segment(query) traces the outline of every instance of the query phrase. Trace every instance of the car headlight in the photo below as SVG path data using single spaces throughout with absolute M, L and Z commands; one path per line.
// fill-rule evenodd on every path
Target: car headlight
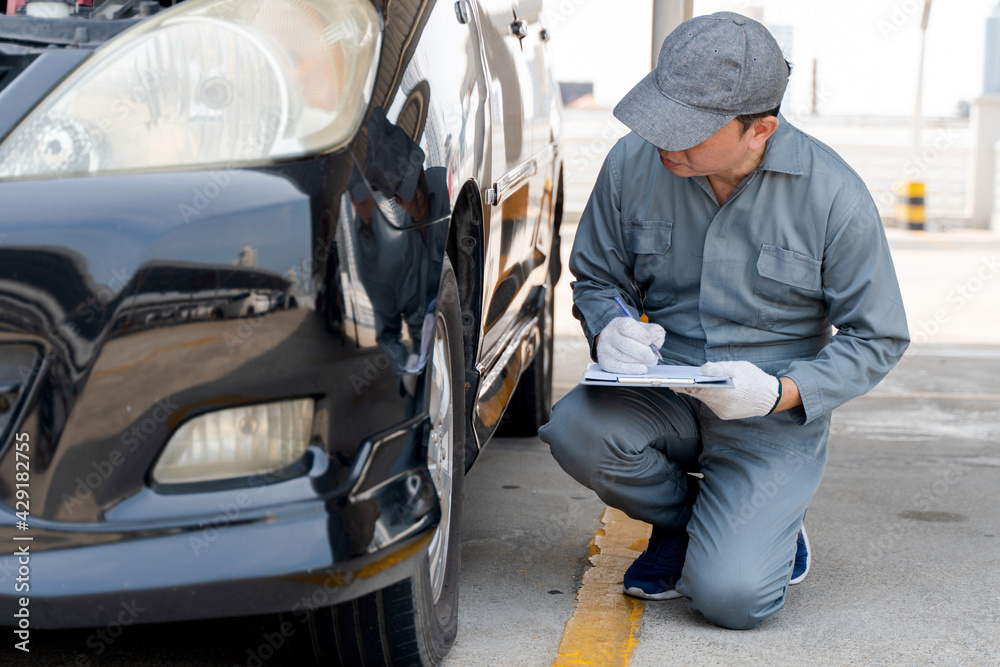
M 370 98 L 381 40 L 381 18 L 368 0 L 191 0 L 158 14 L 100 48 L 53 91 L 0 145 L 0 178 L 78 175 L 102 172 L 258 162 L 322 152 L 344 146 L 356 133 Z
M 314 399 L 299 399 L 222 410 L 204 414 L 183 423 L 169 440 L 152 473 L 153 480 L 162 484 L 185 483 L 243 477 L 271 473 L 289 466 L 299 460 L 307 450 L 312 428 Z

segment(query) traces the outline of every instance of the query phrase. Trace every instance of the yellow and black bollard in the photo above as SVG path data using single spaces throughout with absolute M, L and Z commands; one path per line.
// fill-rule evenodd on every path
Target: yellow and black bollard
M 895 219 L 900 223 L 904 224 L 906 229 L 923 231 L 925 227 L 925 183 L 913 181 L 901 181 L 896 183 L 895 192 L 897 198 Z

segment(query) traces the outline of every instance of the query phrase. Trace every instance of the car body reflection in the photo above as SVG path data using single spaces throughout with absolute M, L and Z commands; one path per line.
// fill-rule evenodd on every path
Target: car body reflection
M 362 8 L 379 14 L 380 45 L 357 128 L 347 143 L 286 159 L 146 170 L 0 179 L 0 539 L 17 534 L 15 433 L 30 437 L 33 550 L 32 623 L 37 629 L 101 625 L 125 597 L 149 608 L 140 622 L 288 612 L 321 590 L 321 602 L 306 615 L 316 633 L 329 628 L 329 609 L 406 587 L 444 622 L 431 635 L 441 651 L 453 642 L 462 476 L 506 419 L 534 430 L 546 417 L 551 388 L 551 294 L 557 274 L 563 166 L 558 152 L 559 108 L 549 74 L 537 0 L 467 0 L 457 3 L 375 0 Z M 22 16 L 0 17 L 0 137 L 6 136 L 104 41 L 121 39 L 140 16 L 89 23 L 93 40 L 70 53 L 59 40 L 60 21 L 35 23 L 28 39 Z M 157 466 L 202 457 L 217 471 L 223 454 L 257 462 L 250 443 L 268 429 L 299 439 L 252 473 L 164 483 Z M 163 456 L 194 420 L 201 420 L 182 455 Z M 0 590 L 0 611 L 9 619 L 18 599 Z M 309 405 L 298 423 L 286 424 L 291 405 Z M 222 434 L 225 415 L 244 415 Z M 154 89 L 164 77 L 143 77 Z M 272 141 L 270 125 L 256 138 Z M 184 14 L 186 2 L 164 10 Z

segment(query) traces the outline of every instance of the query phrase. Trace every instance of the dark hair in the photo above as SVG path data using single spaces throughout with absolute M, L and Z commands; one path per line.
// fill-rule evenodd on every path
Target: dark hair
M 745 135 L 757 120 L 770 116 L 778 116 L 780 109 L 780 102 L 779 105 L 773 109 L 768 111 L 750 114 L 745 114 L 737 116 L 735 120 L 739 121 L 741 128 L 741 136 Z M 786 64 L 788 68 L 789 77 L 793 66 L 786 60 Z

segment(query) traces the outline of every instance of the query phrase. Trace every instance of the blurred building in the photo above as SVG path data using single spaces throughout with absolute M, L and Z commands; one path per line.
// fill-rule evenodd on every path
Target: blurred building
M 584 98 L 589 98 L 593 100 L 594 83 L 590 82 L 560 82 L 559 85 L 563 105 L 571 105 Z
M 1000 1 L 986 20 L 985 43 L 985 53 L 983 94 L 988 95 L 1000 95 Z
M 250 245 L 242 247 L 238 254 L 238 258 L 232 262 L 233 265 L 245 267 L 257 267 L 257 250 Z
M 982 96 L 971 102 L 969 123 L 972 136 L 972 151 L 969 159 L 968 194 L 966 213 L 969 226 L 974 227 L 1000 229 L 1000 162 L 1000 1 L 986 19 L 985 36 L 984 84 Z

